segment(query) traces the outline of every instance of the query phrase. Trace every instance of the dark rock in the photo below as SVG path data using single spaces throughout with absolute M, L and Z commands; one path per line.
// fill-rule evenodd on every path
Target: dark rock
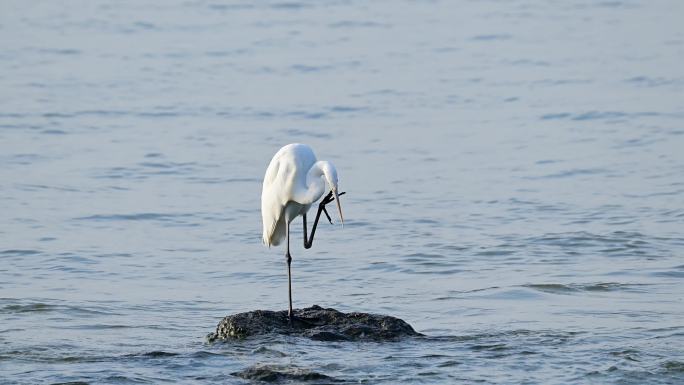
M 220 321 L 214 333 L 210 333 L 206 338 L 211 342 L 218 340 L 240 339 L 252 336 L 271 334 L 297 335 L 323 341 L 355 341 L 359 340 L 382 341 L 390 341 L 409 336 L 421 336 L 409 324 L 400 319 L 389 316 L 355 312 L 351 313 L 343 313 L 331 308 L 325 309 L 319 306 L 315 305 L 308 308 L 294 310 L 294 318 L 291 322 L 287 315 L 287 311 L 276 311 L 258 310 L 227 316 Z
M 332 377 L 319 373 L 297 367 L 269 365 L 257 365 L 238 372 L 230 373 L 233 375 L 244 379 L 251 380 L 268 382 L 297 381 L 311 381 L 317 383 L 325 382 L 326 383 L 335 382 L 339 381 Z

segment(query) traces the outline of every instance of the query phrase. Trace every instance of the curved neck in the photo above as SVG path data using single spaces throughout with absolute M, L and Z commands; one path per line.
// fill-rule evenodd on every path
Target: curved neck
M 308 172 L 306 178 L 306 186 L 307 188 L 304 193 L 298 200 L 299 203 L 304 204 L 311 204 L 320 199 L 324 192 L 326 183 L 323 177 L 325 173 L 324 170 L 326 161 L 317 161 Z

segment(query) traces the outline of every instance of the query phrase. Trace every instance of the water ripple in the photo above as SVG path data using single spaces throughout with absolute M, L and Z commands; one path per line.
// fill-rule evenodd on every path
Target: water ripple
M 570 294 L 582 292 L 611 292 L 616 291 L 639 292 L 645 292 L 648 288 L 649 284 L 628 284 L 613 282 L 582 284 L 555 284 L 551 283 L 545 284 L 527 284 L 522 286 L 547 293 L 556 294 Z

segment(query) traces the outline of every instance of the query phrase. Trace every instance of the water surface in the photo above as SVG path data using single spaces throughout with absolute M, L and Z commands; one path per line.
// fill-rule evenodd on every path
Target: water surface
M 348 382 L 383 383 L 671 384 L 684 382 L 684 136 L 683 3 L 674 1 L 399 1 L 309 1 L 277 2 L 148 1 L 2 2 L 0 12 L 0 377 L 3 383 L 247 383 L 231 374 L 254 365 L 296 366 Z M 287 301 L 284 250 L 261 245 L 259 203 L 262 175 L 276 149 L 289 142 L 305 142 L 338 167 L 346 227 L 321 225 L 313 248 L 305 251 L 298 240 L 292 251 L 295 307 L 319 305 L 343 310 L 383 313 L 403 318 L 428 337 L 395 343 L 333 343 L 282 337 L 209 345 L 203 338 L 224 315 L 256 309 L 284 309 Z M 298 221 L 292 237 L 302 238 Z

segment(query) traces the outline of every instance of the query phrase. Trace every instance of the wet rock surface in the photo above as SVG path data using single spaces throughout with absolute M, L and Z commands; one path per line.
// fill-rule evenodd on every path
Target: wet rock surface
M 390 316 L 356 312 L 344 313 L 331 308 L 325 308 L 315 305 L 308 308 L 294 310 L 294 318 L 291 322 L 287 315 L 287 311 L 278 311 L 258 310 L 227 316 L 220 321 L 214 333 L 210 333 L 207 337 L 208 341 L 239 339 L 270 334 L 295 335 L 323 341 L 356 341 L 360 340 L 377 341 L 395 341 L 403 337 L 420 336 L 410 325 L 401 319 Z

